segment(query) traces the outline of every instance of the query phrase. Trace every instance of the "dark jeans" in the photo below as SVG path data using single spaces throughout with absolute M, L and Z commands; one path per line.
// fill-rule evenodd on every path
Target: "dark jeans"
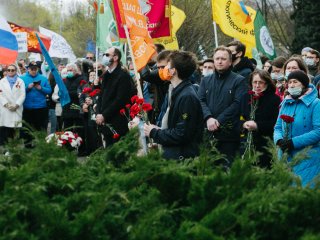
M 47 130 L 48 118 L 48 108 L 41 108 L 37 109 L 24 109 L 23 111 L 23 115 L 22 119 L 26 122 L 22 124 L 24 128 L 28 128 L 30 127 L 25 124 L 26 123 L 33 129 L 28 129 L 31 130 L 41 131 L 45 131 Z M 33 138 L 25 129 L 22 129 L 21 133 L 21 137 L 25 140 L 25 144 L 26 148 L 31 146 L 31 142 Z

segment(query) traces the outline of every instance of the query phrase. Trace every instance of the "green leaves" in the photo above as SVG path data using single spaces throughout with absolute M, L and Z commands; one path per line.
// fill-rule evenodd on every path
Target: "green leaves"
M 78 162 L 74 153 L 44 142 L 44 136 L 36 134 L 36 149 L 25 150 L 20 143 L 13 141 L 9 147 L 11 157 L 0 156 L 0 235 L 2 239 L 158 239 L 297 239 L 315 239 L 319 236 L 320 196 L 319 188 L 312 189 L 302 188 L 293 176 L 285 159 L 281 161 L 275 160 L 271 170 L 260 169 L 254 164 L 256 155 L 249 159 L 237 159 L 228 171 L 218 166 L 216 160 L 223 158 L 216 151 L 211 143 L 203 147 L 201 155 L 194 160 L 189 159 L 183 162 L 162 159 L 158 152 L 152 152 L 147 156 L 138 157 L 139 142 L 136 141 L 138 132 L 133 131 L 109 149 L 97 151 L 85 161 Z

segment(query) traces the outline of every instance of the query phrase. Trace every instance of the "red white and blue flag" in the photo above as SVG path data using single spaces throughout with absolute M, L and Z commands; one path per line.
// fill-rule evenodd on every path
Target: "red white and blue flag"
M 0 64 L 11 64 L 15 62 L 17 58 L 18 54 L 18 43 L 16 37 L 13 33 L 9 25 L 5 19 L 1 16 L 0 17 Z

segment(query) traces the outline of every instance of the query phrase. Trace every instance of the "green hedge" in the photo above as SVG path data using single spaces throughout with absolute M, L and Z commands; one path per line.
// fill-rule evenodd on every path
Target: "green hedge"
M 26 150 L 15 142 L 11 142 L 10 157 L 0 156 L 0 239 L 113 239 L 189 239 L 199 240 L 207 239 L 320 239 L 320 196 L 319 185 L 312 189 L 301 187 L 298 179 L 291 174 L 284 162 L 276 162 L 270 171 L 252 166 L 253 159 L 236 160 L 229 171 L 216 167 L 213 160 L 218 154 L 213 150 L 203 150 L 202 155 L 194 161 L 177 162 L 163 160 L 155 151 L 144 157 L 136 157 L 138 145 L 137 132 L 133 131 L 125 138 L 110 149 L 98 151 L 85 161 L 79 162 L 74 154 L 41 140 L 43 136 L 38 137 L 36 149 Z

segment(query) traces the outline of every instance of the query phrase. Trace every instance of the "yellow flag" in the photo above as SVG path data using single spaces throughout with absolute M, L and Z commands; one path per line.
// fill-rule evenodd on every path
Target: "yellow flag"
M 245 56 L 252 57 L 252 49 L 256 47 L 254 28 L 254 20 L 256 13 L 256 11 L 250 7 L 244 5 L 243 0 L 212 0 L 213 19 L 219 26 L 223 33 L 236 39 L 240 41 L 246 45 L 247 49 Z
M 160 43 L 164 45 L 167 50 L 178 50 L 179 48 L 178 42 L 177 40 L 176 33 L 183 23 L 186 17 L 185 12 L 180 9 L 172 5 L 171 6 L 171 15 L 172 33 L 172 39 L 164 40 L 158 40 L 158 39 L 154 41 L 156 43 Z

